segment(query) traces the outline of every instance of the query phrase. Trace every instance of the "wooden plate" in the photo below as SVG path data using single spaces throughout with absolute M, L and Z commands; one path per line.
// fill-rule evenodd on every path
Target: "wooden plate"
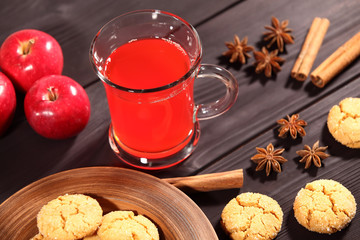
M 64 194 L 82 193 L 93 197 L 98 200 L 105 213 L 114 210 L 132 210 L 149 218 L 157 225 L 160 233 L 161 239 L 182 239 L 187 240 L 192 239 L 207 240 L 218 239 L 214 229 L 205 215 L 201 210 L 189 197 L 179 190 L 166 182 L 147 174 L 138 171 L 113 167 L 90 167 L 65 171 L 41 179 L 25 187 L 10 197 L 0 205 L 0 227 L 1 239 L 24 239 L 28 240 L 38 232 L 36 224 L 36 216 L 41 207 L 52 199 Z

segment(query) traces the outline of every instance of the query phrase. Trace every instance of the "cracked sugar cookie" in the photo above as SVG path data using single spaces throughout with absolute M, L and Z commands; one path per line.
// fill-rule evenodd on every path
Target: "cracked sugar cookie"
M 82 239 L 85 240 L 101 240 L 99 236 L 97 234 L 93 234 L 95 235 L 88 236 Z
M 114 211 L 104 215 L 103 220 L 99 229 L 97 233 L 101 240 L 113 240 L 124 239 L 135 240 L 139 239 L 144 240 L 159 240 L 159 235 L 158 230 L 154 223 L 144 216 L 142 215 L 136 215 L 131 211 Z
M 81 239 L 86 236 L 93 234 L 96 231 L 102 220 L 102 208 L 96 200 L 88 196 L 80 194 L 75 194 L 71 195 L 63 195 L 49 202 L 41 208 L 37 216 L 37 224 L 40 234 L 43 235 L 44 239 L 55 239 L 68 240 Z
M 295 217 L 300 224 L 311 231 L 330 234 L 341 230 L 347 226 L 355 216 L 356 210 L 356 205 L 355 198 L 348 189 L 338 182 L 331 180 L 321 179 L 323 180 L 317 180 L 309 183 L 299 191 L 295 199 L 293 206 Z
M 33 237 L 29 240 L 47 240 L 39 233 L 37 234 Z
M 281 228 L 283 219 L 283 213 L 281 208 L 277 202 L 272 198 L 262 194 L 247 192 L 239 195 L 228 203 L 223 210 L 221 216 L 221 222 L 222 226 L 232 239 L 237 240 L 247 239 L 248 240 L 255 239 L 259 240 L 274 239 L 277 235 Z
M 32 238 L 29 240 L 51 240 L 53 239 L 45 238 L 44 236 L 39 233 Z M 96 234 L 93 235 L 84 237 L 82 240 L 101 240 L 100 237 Z
M 333 106 L 329 112 L 327 122 L 328 127 L 329 131 L 336 140 L 342 144 L 350 148 L 360 148 L 360 98 L 345 98 L 337 105 Z

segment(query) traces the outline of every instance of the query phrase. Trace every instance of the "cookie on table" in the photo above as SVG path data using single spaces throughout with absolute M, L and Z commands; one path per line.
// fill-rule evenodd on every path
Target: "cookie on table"
M 68 240 L 81 239 L 84 237 L 91 235 L 97 230 L 99 225 L 101 224 L 103 211 L 98 202 L 94 199 L 88 196 L 80 194 L 74 194 L 70 195 L 63 195 L 49 202 L 41 208 L 37 216 L 37 225 L 40 233 L 44 238 Z
M 330 110 L 328 115 L 327 124 L 329 131 L 336 140 L 342 144 L 350 148 L 360 148 L 360 98 L 345 98 L 337 105 L 333 106 Z
M 355 198 L 348 189 L 338 182 L 333 180 L 321 179 L 323 180 L 317 180 L 309 183 L 299 191 L 295 199 L 293 206 L 295 217 L 300 224 L 311 231 L 330 234 L 341 230 L 347 226 L 355 216 L 356 210 L 356 205 Z
M 97 233 L 101 240 L 131 239 L 152 240 L 159 240 L 159 235 L 158 230 L 154 223 L 144 216 L 142 215 L 136 215 L 131 211 L 114 211 L 104 215 L 100 228 Z
M 274 239 L 277 235 L 281 228 L 283 219 L 283 213 L 281 208 L 277 201 L 268 196 L 262 194 L 247 192 L 239 195 L 228 203 L 223 210 L 221 216 L 221 222 L 222 226 L 232 239 L 236 240 L 249 239 Z

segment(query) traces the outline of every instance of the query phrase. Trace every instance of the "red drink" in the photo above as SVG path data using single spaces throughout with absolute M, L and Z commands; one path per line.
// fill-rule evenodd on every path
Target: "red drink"
M 191 138 L 194 122 L 193 79 L 189 79 L 169 89 L 147 93 L 131 93 L 115 89 L 107 84 L 104 84 L 106 90 L 115 138 L 120 146 L 133 155 L 140 157 L 164 157 L 173 154 L 182 149 Z M 165 86 L 178 80 L 190 70 L 190 60 L 186 52 L 177 44 L 168 40 L 160 39 L 143 39 L 135 40 L 121 46 L 111 53 L 106 62 L 103 75 L 112 82 L 122 87 L 133 89 L 151 89 Z

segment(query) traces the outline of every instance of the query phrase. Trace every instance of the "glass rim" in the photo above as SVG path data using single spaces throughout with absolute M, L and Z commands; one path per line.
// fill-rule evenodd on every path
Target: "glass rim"
M 137 10 L 128 12 L 118 16 L 112 19 L 102 26 L 93 39 L 91 43 L 90 49 L 89 53 L 90 61 L 94 70 L 100 79 L 100 80 L 114 88 L 124 91 L 132 93 L 147 93 L 156 92 L 164 90 L 169 89 L 187 80 L 196 70 L 200 63 L 202 55 L 202 48 L 200 38 L 195 28 L 189 23 L 180 17 L 174 14 L 165 11 L 154 9 L 145 9 L 143 10 Z M 93 56 L 94 45 L 95 45 L 97 39 L 104 28 L 113 22 L 118 19 L 130 15 L 137 14 L 139 13 L 149 13 L 153 14 L 154 13 L 166 15 L 170 16 L 181 22 L 189 28 L 195 37 L 196 41 L 199 45 L 199 53 L 196 57 L 194 62 L 191 65 L 190 69 L 180 78 L 168 84 L 158 87 L 154 88 L 142 89 L 130 88 L 124 87 L 112 82 L 101 73 L 98 68 L 94 61 Z

